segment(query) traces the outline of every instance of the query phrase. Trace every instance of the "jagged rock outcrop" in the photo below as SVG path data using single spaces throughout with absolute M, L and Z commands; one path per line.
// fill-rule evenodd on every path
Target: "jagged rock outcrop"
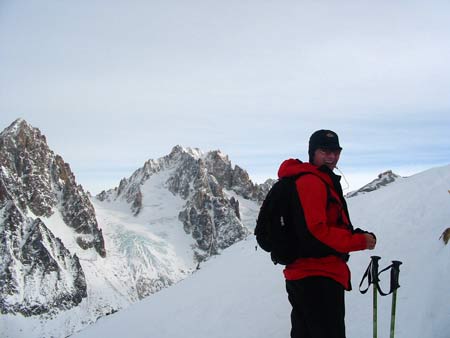
M 53 312 L 59 309 L 64 310 L 71 308 L 79 304 L 87 295 L 87 290 L 85 276 L 77 256 L 70 253 L 59 239 L 55 237 L 52 233 L 39 218 L 34 219 L 25 216 L 23 212 L 11 202 L 11 198 L 2 185 L 0 199 L 0 244 L 0 313 L 20 313 L 27 316 Z
M 205 161 L 207 166 L 208 172 L 212 174 L 217 180 L 220 185 L 227 189 L 234 191 L 245 198 L 261 202 L 265 196 L 265 191 L 258 185 L 252 182 L 247 172 L 236 164 L 233 168 L 229 158 L 218 150 L 209 152 L 205 157 Z
M 401 178 L 402 177 L 394 173 L 390 170 L 389 170 L 382 173 L 380 173 L 376 179 L 359 189 L 353 192 L 348 193 L 346 196 L 348 198 L 354 197 L 358 195 L 363 194 L 377 190 L 390 184 Z
M 2 313 L 19 312 L 26 316 L 51 312 L 57 309 L 66 309 L 76 306 L 87 294 L 84 273 L 77 256 L 71 254 L 59 238 L 55 237 L 44 220 L 59 212 L 65 225 L 74 230 L 75 236 L 74 240 L 83 250 L 92 249 L 103 258 L 106 254 L 102 232 L 98 227 L 94 209 L 82 187 L 77 184 L 68 164 L 59 156 L 54 154 L 47 145 L 45 136 L 38 129 L 31 126 L 24 120 L 18 119 L 0 134 L 0 300 L 0 309 Z
M 184 148 L 180 146 L 175 146 L 170 154 L 157 160 L 149 160 L 128 179 L 122 179 L 118 187 L 101 193 L 96 197 L 102 201 L 114 201 L 119 199 L 126 201 L 134 215 L 138 215 L 143 207 L 143 187 L 148 179 L 153 175 L 166 175 L 165 186 L 169 191 L 186 201 L 184 207 L 179 212 L 179 219 L 183 224 L 184 231 L 196 240 L 195 254 L 198 262 L 233 244 L 248 235 L 248 230 L 243 225 L 240 219 L 239 202 L 233 197 L 227 197 L 226 191 L 232 192 L 244 198 L 259 201 L 263 199 L 267 191 L 267 187 L 262 188 L 251 181 L 246 171 L 237 166 L 233 167 L 227 156 L 218 151 L 209 152 L 205 154 L 197 149 Z
M 79 234 L 77 241 L 82 249 L 94 248 L 101 256 L 105 256 L 104 240 L 95 217 L 95 211 L 82 187 L 76 184 L 75 178 L 69 166 L 59 155 L 55 155 L 48 147 L 45 136 L 38 129 L 31 126 L 24 120 L 18 119 L 0 134 L 0 182 L 10 194 L 12 199 L 22 211 L 26 212 L 27 208 L 36 216 L 50 217 L 56 211 L 60 211 L 66 224 L 71 227 Z
M 264 183 L 260 184 L 259 183 L 258 201 L 262 202 L 271 188 L 277 181 L 277 180 L 269 178 Z

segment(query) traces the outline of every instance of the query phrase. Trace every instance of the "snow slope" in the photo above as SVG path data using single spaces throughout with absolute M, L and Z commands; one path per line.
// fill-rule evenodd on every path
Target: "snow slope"
M 353 253 L 349 263 L 353 274 L 352 281 L 355 289 L 347 294 L 347 338 L 372 337 L 372 301 L 370 293 L 362 296 L 357 290 L 359 281 L 369 262 L 371 255 L 381 255 L 380 268 L 387 266 L 394 259 L 403 261 L 401 268 L 397 308 L 396 338 L 448 338 L 450 331 L 450 300 L 448 289 L 450 282 L 450 246 L 445 246 L 438 236 L 450 225 L 450 165 L 427 171 L 396 182 L 372 192 L 348 199 L 353 225 L 375 232 L 379 241 L 376 250 Z M 101 319 L 95 324 L 73 336 L 79 338 L 110 337 L 162 337 L 166 338 L 185 337 L 207 338 L 236 337 L 256 338 L 271 337 L 289 337 L 289 308 L 280 266 L 274 266 L 265 252 L 256 249 L 255 238 L 251 237 L 227 249 L 220 255 L 203 264 L 201 270 L 175 285 L 137 303 L 125 310 Z M 379 297 L 379 337 L 388 337 L 391 297 Z M 386 290 L 389 275 L 382 277 L 382 285 Z
M 284 283 L 281 277 L 281 267 L 273 265 L 268 257 L 259 250 L 255 251 L 255 240 L 250 236 L 248 239 L 234 245 L 202 265 L 201 270 L 185 280 L 146 299 L 119 313 L 101 319 L 94 325 L 74 337 L 163 337 L 168 338 L 184 336 L 189 337 L 245 337 L 250 338 L 262 337 L 261 332 L 268 337 L 287 337 L 289 330 L 289 306 L 283 292 Z

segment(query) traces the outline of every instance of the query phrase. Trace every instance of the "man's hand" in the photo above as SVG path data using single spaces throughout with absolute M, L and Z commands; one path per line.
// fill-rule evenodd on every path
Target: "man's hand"
M 376 241 L 375 237 L 371 234 L 365 233 L 367 234 L 364 234 L 366 241 L 367 249 L 372 250 L 374 249 L 376 245 Z

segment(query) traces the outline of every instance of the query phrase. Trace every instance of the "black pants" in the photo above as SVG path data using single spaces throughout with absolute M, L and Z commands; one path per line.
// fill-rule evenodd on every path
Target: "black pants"
M 292 326 L 291 333 L 291 338 L 345 338 L 345 324 L 344 320 L 345 314 L 344 289 L 342 285 L 332 279 L 324 277 L 311 277 L 303 279 L 291 281 L 287 280 L 286 285 L 289 300 L 292 306 L 291 319 Z

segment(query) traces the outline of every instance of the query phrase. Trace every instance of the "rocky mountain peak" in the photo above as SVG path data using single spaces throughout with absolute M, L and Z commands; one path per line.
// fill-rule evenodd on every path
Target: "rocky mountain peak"
M 4 151 L 0 154 L 2 160 L 6 161 L 6 157 L 12 154 L 16 156 L 15 169 L 19 175 L 27 174 L 30 168 L 26 166 L 28 160 L 38 163 L 40 156 L 44 156 L 43 161 L 39 161 L 43 163 L 51 152 L 47 144 L 45 136 L 41 134 L 40 129 L 34 128 L 23 119 L 17 119 L 8 127 L 4 131 L 0 133 L 0 145 Z
M 368 193 L 377 190 L 390 184 L 402 178 L 398 175 L 392 172 L 392 170 L 387 170 L 386 172 L 380 173 L 376 179 L 357 190 L 353 192 L 348 193 L 346 196 L 348 198 L 354 197 L 358 195 Z
M 262 201 L 268 189 L 265 185 L 261 186 L 253 183 L 245 170 L 238 166 L 233 166 L 228 156 L 218 150 L 210 151 L 205 153 L 197 148 L 185 148 L 179 145 L 172 148 L 170 154 L 156 160 L 148 160 L 143 167 L 137 170 L 128 178 L 122 179 L 118 187 L 101 193 L 97 196 L 98 200 L 111 202 L 122 200 L 128 203 L 133 214 L 137 217 L 145 206 L 145 195 L 142 191 L 149 191 L 145 188 L 147 181 L 154 177 L 164 177 L 164 187 L 173 194 L 182 198 L 185 202 L 183 209 L 179 211 L 179 218 L 186 233 L 191 235 L 197 242 L 197 257 L 200 261 L 209 255 L 214 254 L 246 236 L 248 231 L 243 225 L 240 219 L 239 201 L 233 197 L 227 197 L 230 192 L 246 199 L 258 202 Z
M 23 119 L 17 119 L 0 134 L 0 221 L 0 255 L 2 259 L 2 268 L 0 280 L 8 280 L 8 284 L 2 284 L 0 288 L 1 299 L 8 299 L 7 303 L 0 303 L 0 309 L 3 313 L 18 311 L 26 315 L 48 312 L 51 307 L 43 303 L 39 304 L 37 308 L 32 309 L 23 297 L 27 298 L 32 305 L 37 302 L 33 297 L 44 292 L 39 285 L 49 283 L 49 287 L 54 289 L 54 301 L 63 300 L 65 309 L 75 306 L 87 295 L 83 272 L 76 256 L 72 255 L 46 224 L 46 220 L 56 214 L 63 220 L 63 224 L 73 230 L 75 234 L 74 242 L 78 244 L 80 251 L 93 250 L 103 258 L 106 254 L 102 232 L 98 226 L 94 209 L 87 194 L 77 183 L 68 163 L 65 163 L 61 156 L 55 154 L 48 146 L 45 137 L 38 128 L 34 128 Z M 26 287 L 27 295 L 23 296 L 22 291 L 13 286 L 28 278 L 27 275 L 41 278 L 41 283 L 33 283 Z
M 6 135 L 11 135 L 16 136 L 19 134 L 25 135 L 36 134 L 40 136 L 38 137 L 43 137 L 40 132 L 37 128 L 33 128 L 27 121 L 21 118 L 18 118 L 9 126 L 2 131 L 1 135 L 5 136 Z M 44 136 L 44 140 L 45 142 L 45 138 Z
M 199 159 L 203 157 L 204 155 L 200 149 L 196 148 L 192 148 L 188 147 L 186 148 L 180 145 L 175 145 L 172 149 L 167 158 L 175 161 L 180 160 L 180 158 L 186 157 L 187 156 L 192 157 L 195 159 Z
M 141 187 L 150 177 L 163 171 L 172 170 L 173 174 L 166 183 L 169 190 L 175 194 L 179 194 L 186 199 L 196 189 L 201 188 L 218 192 L 217 187 L 212 182 L 221 187 L 235 192 L 247 199 L 262 202 L 270 186 L 254 184 L 245 170 L 238 166 L 233 166 L 228 156 L 219 150 L 210 151 L 205 153 L 197 148 L 186 148 L 176 144 L 169 154 L 156 160 L 152 159 L 145 162 L 143 167 L 139 168 L 128 178 L 123 178 L 118 187 L 100 193 L 97 197 L 100 201 L 123 199 L 129 204 L 134 214 L 138 215 L 142 207 L 142 194 Z

